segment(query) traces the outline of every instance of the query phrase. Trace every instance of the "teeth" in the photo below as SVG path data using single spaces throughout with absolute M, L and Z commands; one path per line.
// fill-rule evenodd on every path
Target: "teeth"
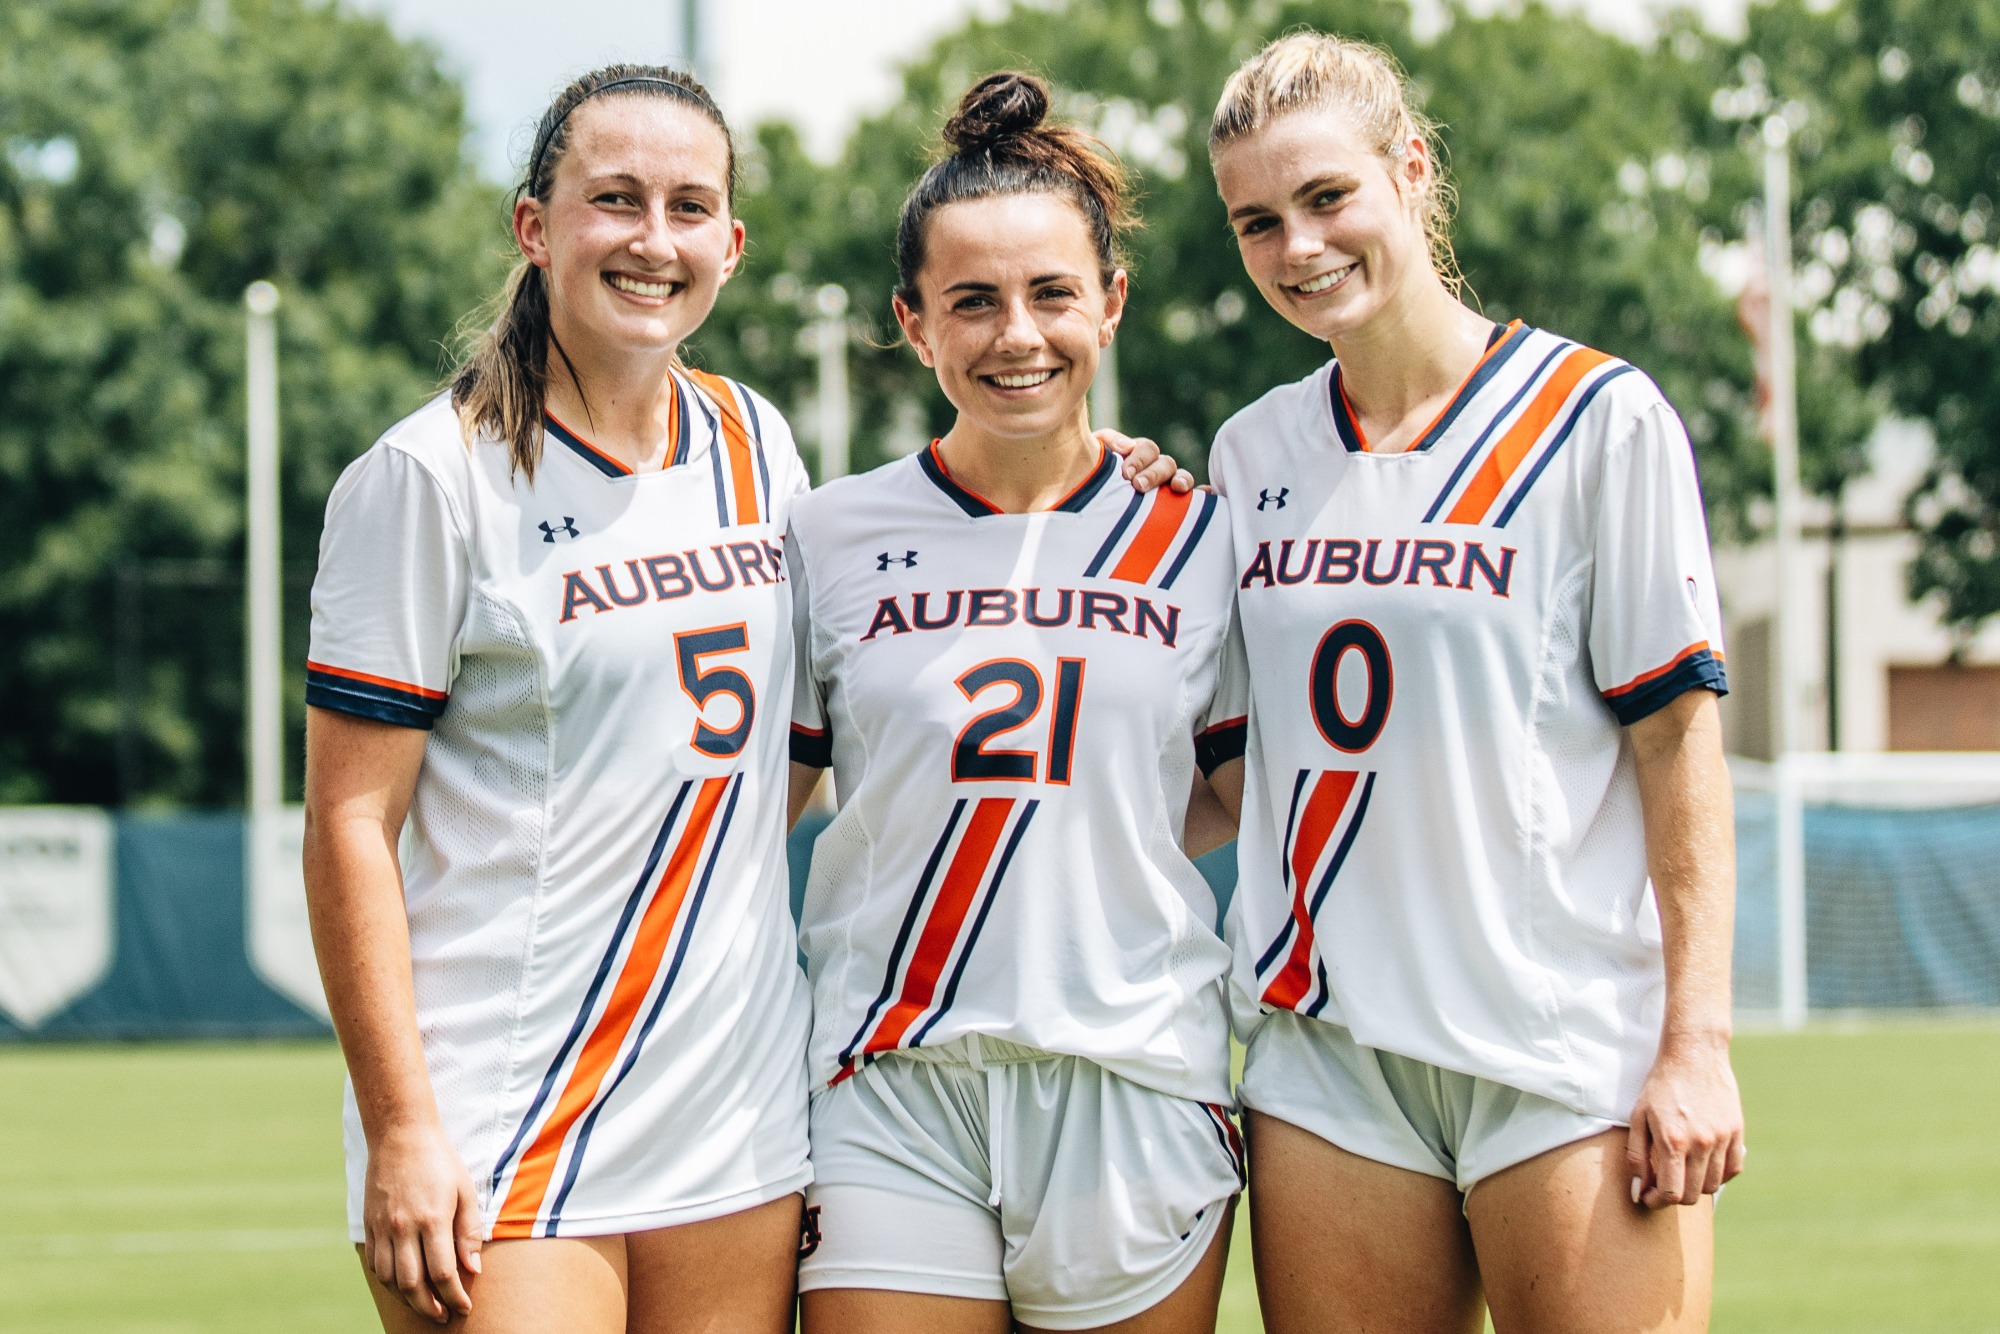
M 1296 290 L 1303 294 L 1314 294 L 1328 289 L 1351 272 L 1354 266 L 1350 265 L 1338 271 L 1329 273 L 1305 283 L 1297 285 Z
M 609 279 L 611 285 L 618 290 L 654 298 L 664 298 L 670 295 L 674 285 L 666 282 L 656 283 L 648 283 L 617 274 L 612 274 Z
M 1036 386 L 1049 380 L 1055 373 L 1052 369 L 1013 375 L 997 375 L 989 377 L 994 383 L 1002 387 L 1015 388 L 1024 388 Z

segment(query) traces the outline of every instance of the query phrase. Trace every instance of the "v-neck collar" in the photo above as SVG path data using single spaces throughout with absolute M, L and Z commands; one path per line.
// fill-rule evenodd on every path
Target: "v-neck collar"
M 662 468 L 642 474 L 598 448 L 567 426 L 551 411 L 544 409 L 545 426 L 549 433 L 604 476 L 616 479 L 647 475 L 654 471 L 664 472 L 687 461 L 692 433 L 688 401 L 690 396 L 677 375 L 670 378 L 673 403 L 670 419 L 672 433 L 667 443 L 666 461 Z
M 1502 367 L 1524 341 L 1526 326 L 1518 319 L 1504 326 L 1495 326 L 1482 357 L 1450 400 L 1408 450 L 1399 453 L 1424 453 L 1441 438 L 1468 404 Z M 1329 382 L 1330 407 L 1336 433 L 1348 453 L 1372 453 L 1369 444 L 1345 392 L 1341 368 L 1336 360 Z
M 934 440 L 918 457 L 923 473 L 966 515 L 976 518 L 1004 515 L 1008 512 L 957 482 L 945 467 L 938 449 L 939 441 Z M 1029 511 L 1024 513 L 1082 512 L 1102 487 L 1114 469 L 1114 456 L 1100 444 L 1098 461 L 1086 478 L 1057 504 L 1044 511 Z

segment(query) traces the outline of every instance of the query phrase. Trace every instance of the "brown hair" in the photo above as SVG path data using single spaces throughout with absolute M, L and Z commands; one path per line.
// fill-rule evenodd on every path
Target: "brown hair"
M 512 468 L 532 480 L 541 456 L 550 351 L 569 362 L 551 327 L 547 273 L 524 259 L 514 267 L 501 294 L 475 318 L 485 324 L 450 379 L 451 400 L 469 434 L 488 433 L 508 446 Z M 599 95 L 648 96 L 682 102 L 698 111 L 722 132 L 726 146 L 728 196 L 733 199 L 737 181 L 734 147 L 723 115 L 706 89 L 688 74 L 661 66 L 618 64 L 603 67 L 570 83 L 540 117 L 526 172 L 511 199 L 548 200 L 556 173 L 570 145 L 569 117 L 581 104 Z
M 1276 39 L 1245 63 L 1228 79 L 1212 119 L 1209 137 L 1210 154 L 1294 111 L 1332 109 L 1346 112 L 1373 149 L 1392 162 L 1402 162 L 1412 137 L 1425 142 L 1432 167 L 1431 185 L 1420 201 L 1420 213 L 1435 269 L 1450 291 L 1459 292 L 1465 284 L 1451 244 L 1450 229 L 1457 193 L 1445 175 L 1438 126 L 1417 109 L 1411 85 L 1392 55 L 1369 42 L 1306 30 Z
M 927 227 L 933 212 L 948 204 L 1001 195 L 1047 193 L 1073 201 L 1089 228 L 1106 285 L 1123 262 L 1117 237 L 1133 225 L 1125 170 L 1090 136 L 1070 125 L 1044 123 L 1050 107 L 1049 87 L 1039 78 L 1018 72 L 1001 72 L 985 77 L 969 89 L 941 133 L 951 152 L 928 169 L 904 203 L 897 234 L 898 296 L 913 309 L 918 306 L 917 280 L 924 262 Z

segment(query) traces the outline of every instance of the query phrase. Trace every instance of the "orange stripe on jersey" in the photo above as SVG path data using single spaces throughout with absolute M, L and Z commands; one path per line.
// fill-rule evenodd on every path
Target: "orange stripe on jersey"
M 431 700 L 443 700 L 447 698 L 446 692 L 434 690 L 384 677 L 308 660 L 307 667 L 311 671 L 353 680 L 412 694 Z
M 1176 493 L 1165 487 L 1154 491 L 1156 497 L 1136 536 L 1108 577 L 1117 580 L 1145 583 L 1153 576 L 1179 530 L 1193 500 L 1193 493 Z
M 1312 988 L 1311 955 L 1314 935 L 1309 903 L 1311 872 L 1317 864 L 1347 804 L 1359 775 L 1354 770 L 1322 771 L 1308 800 L 1292 850 L 1293 914 L 1296 932 L 1286 963 L 1265 992 L 1264 1003 L 1287 1009 L 1295 1008 Z
M 894 1049 L 934 998 L 938 982 L 1015 803 L 1009 798 L 982 798 L 974 810 L 921 935 L 915 955 L 907 971 L 901 995 L 866 1045 L 868 1053 Z
M 1526 411 L 1493 447 L 1444 521 L 1457 524 L 1477 524 L 1481 522 L 1518 466 L 1560 413 L 1575 388 L 1586 374 L 1612 359 L 1608 354 L 1580 347 L 1563 360 L 1530 403 Z
M 629 953 L 603 1011 L 578 1056 L 556 1106 L 521 1159 L 491 1234 L 496 1239 L 531 1237 L 565 1140 L 595 1099 L 658 974 L 715 813 L 730 779 L 718 776 L 704 781 L 686 826 L 637 929 Z
M 705 389 L 718 406 L 721 416 L 721 432 L 725 440 L 737 523 L 747 524 L 760 522 L 755 483 L 755 465 L 748 431 L 736 407 L 732 388 L 723 377 L 690 369 L 688 373 Z

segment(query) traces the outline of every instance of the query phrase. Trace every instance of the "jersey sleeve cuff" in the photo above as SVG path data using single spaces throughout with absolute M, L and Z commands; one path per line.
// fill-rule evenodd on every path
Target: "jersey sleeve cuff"
M 1196 736 L 1195 741 L 1196 760 L 1206 778 L 1223 764 L 1245 756 L 1247 744 L 1247 717 L 1238 717 L 1215 724 Z
M 352 671 L 309 662 L 307 671 L 306 704 L 398 726 L 430 730 L 445 708 L 449 696 L 441 692 Z
M 790 757 L 792 762 L 814 768 L 824 769 L 832 765 L 832 740 L 830 728 L 813 729 L 798 723 L 792 723 L 790 737 Z
M 1689 690 L 1706 689 L 1720 696 L 1729 693 L 1723 658 L 1704 641 L 1686 648 L 1670 662 L 1623 685 L 1603 692 L 1604 699 L 1621 725 L 1630 726 L 1653 714 Z

